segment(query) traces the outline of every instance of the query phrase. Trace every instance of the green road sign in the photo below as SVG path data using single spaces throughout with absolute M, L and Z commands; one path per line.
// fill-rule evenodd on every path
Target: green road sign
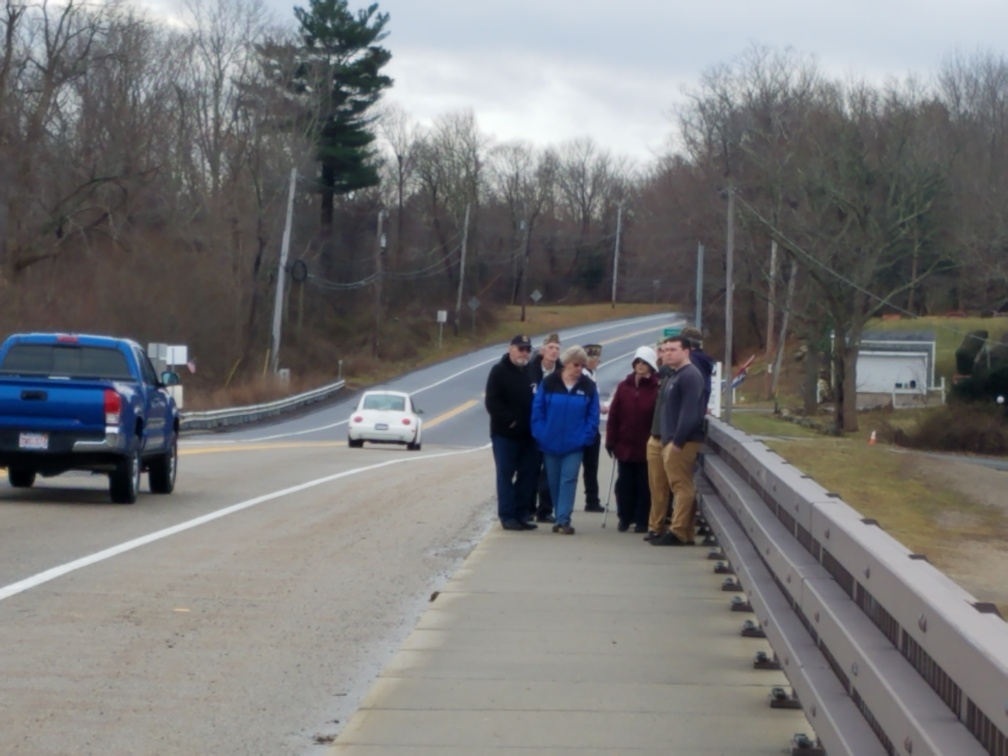
M 674 327 L 668 327 L 663 329 L 662 335 L 662 339 L 675 337 L 680 335 L 682 330 L 682 326 L 676 326 Z

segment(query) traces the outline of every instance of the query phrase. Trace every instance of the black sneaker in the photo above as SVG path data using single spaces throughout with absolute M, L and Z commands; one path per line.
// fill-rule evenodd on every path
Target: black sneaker
M 656 538 L 660 537 L 661 534 L 659 534 L 653 531 L 647 531 L 647 535 L 642 539 L 645 541 L 650 541 Z
M 672 533 L 668 532 L 658 537 L 651 539 L 650 544 L 653 546 L 681 546 L 685 543 Z
M 617 529 L 620 532 L 626 532 L 629 528 L 629 523 L 621 520 L 618 524 Z
M 534 530 L 539 527 L 534 523 L 529 521 L 524 521 L 521 523 L 523 530 Z
M 646 526 L 635 526 L 634 531 L 636 533 L 647 533 L 648 531 Z
M 589 512 L 603 513 L 606 510 L 599 504 L 586 504 L 584 511 Z
M 505 520 L 501 521 L 501 525 L 502 529 L 506 530 L 517 531 L 523 531 L 526 529 L 522 522 L 515 520 Z
M 540 523 L 555 523 L 555 517 L 552 515 L 542 515 L 536 517 L 536 521 Z

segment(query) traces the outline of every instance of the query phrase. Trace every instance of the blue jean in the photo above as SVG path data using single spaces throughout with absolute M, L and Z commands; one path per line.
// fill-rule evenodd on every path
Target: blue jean
M 574 504 L 577 482 L 583 454 L 582 448 L 563 455 L 556 455 L 544 453 L 543 457 L 554 505 L 556 524 L 561 525 L 570 525 Z
M 521 520 L 531 514 L 535 493 L 538 474 L 539 453 L 534 440 L 521 441 L 495 435 L 491 439 L 496 471 L 496 484 L 498 504 L 498 516 L 501 522 Z

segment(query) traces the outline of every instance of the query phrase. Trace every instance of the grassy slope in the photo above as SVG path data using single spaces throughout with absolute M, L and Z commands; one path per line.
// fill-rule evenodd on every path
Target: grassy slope
M 1008 543 L 1008 519 L 1003 511 L 983 502 L 972 501 L 949 487 L 924 478 L 908 457 L 884 445 L 868 445 L 863 438 L 834 438 L 815 433 L 770 415 L 737 412 L 732 415 L 733 425 L 751 434 L 764 436 L 768 446 L 826 488 L 839 494 L 845 502 L 864 516 L 876 519 L 887 532 L 914 552 L 926 554 L 934 565 L 956 579 L 956 574 L 950 568 L 954 557 L 968 542 Z M 1000 605 L 1001 613 L 1008 618 L 1008 605 Z

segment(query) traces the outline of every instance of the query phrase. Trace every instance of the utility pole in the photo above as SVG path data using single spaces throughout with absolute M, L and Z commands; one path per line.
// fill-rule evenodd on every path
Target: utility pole
M 697 253 L 696 294 L 694 326 L 702 332 L 702 309 L 703 295 L 704 273 L 704 249 L 703 244 L 698 242 Z
M 464 281 L 468 230 L 471 202 L 466 207 L 462 242 L 457 295 L 454 323 L 454 335 L 458 337 L 460 325 L 460 319 Z
M 521 310 L 520 321 L 525 323 L 526 315 L 526 309 L 527 275 L 531 224 L 527 221 L 522 221 L 522 225 L 525 231 L 524 247 L 523 251 L 521 271 L 521 291 L 520 295 L 521 303 Z
M 733 184 L 729 181 L 727 203 L 726 278 L 725 333 L 725 348 L 724 373 L 726 380 L 726 388 L 722 413 L 724 421 L 730 425 L 733 395 L 732 383 L 733 379 L 732 350 L 733 334 L 733 267 L 734 245 L 734 196 L 735 190 Z
M 776 240 L 771 241 L 771 251 L 768 290 L 767 332 L 766 345 L 766 352 L 768 357 L 773 354 L 774 350 L 775 330 L 775 318 L 776 314 L 775 310 L 776 288 L 778 261 L 778 245 Z
M 270 369 L 274 375 L 278 372 L 279 356 L 281 341 L 282 318 L 285 292 L 285 280 L 286 266 L 290 243 L 292 224 L 293 206 L 297 175 L 297 169 L 291 169 L 289 194 L 287 212 L 278 268 L 272 327 L 272 334 L 270 356 Z
M 618 265 L 620 249 L 621 227 L 623 207 L 622 201 L 618 206 L 617 224 L 613 264 L 611 303 L 611 307 L 615 310 L 616 302 L 617 283 L 618 273 Z
M 386 238 L 383 232 L 383 222 L 386 214 L 384 209 L 379 211 L 377 226 L 377 239 L 375 259 L 374 314 L 374 328 L 372 344 L 372 356 L 377 359 L 379 352 L 379 339 L 381 316 L 381 302 L 383 271 L 383 259 L 385 248 Z

